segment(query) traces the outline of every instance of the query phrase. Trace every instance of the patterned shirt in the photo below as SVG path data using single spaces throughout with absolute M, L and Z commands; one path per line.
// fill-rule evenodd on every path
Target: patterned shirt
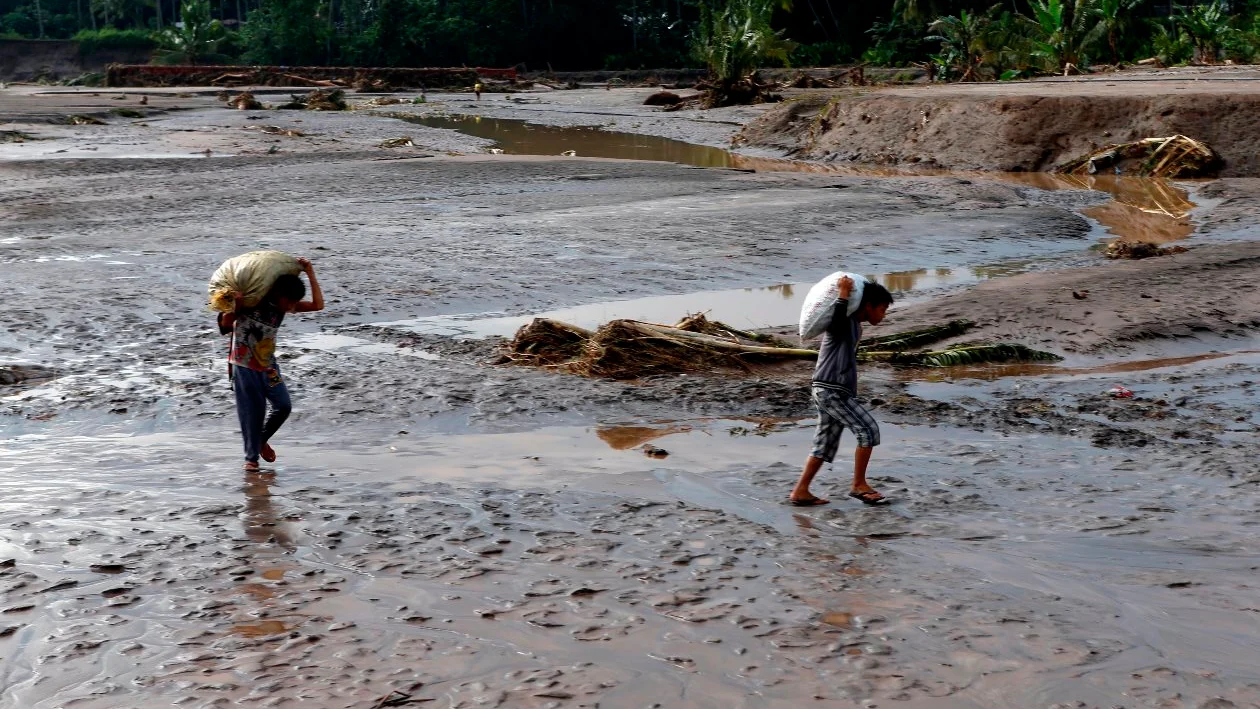
M 275 368 L 275 341 L 277 332 L 286 314 L 272 304 L 264 302 L 253 308 L 237 310 L 228 359 L 229 363 L 257 371 L 265 371 Z

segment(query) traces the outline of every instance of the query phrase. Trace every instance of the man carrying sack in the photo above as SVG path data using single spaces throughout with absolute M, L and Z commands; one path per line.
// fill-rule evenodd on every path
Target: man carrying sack
M 849 301 L 854 289 L 854 279 L 844 274 L 835 284 L 839 296 L 824 333 L 812 382 L 812 397 L 819 410 L 819 421 L 812 451 L 805 464 L 801 477 L 788 498 L 794 506 L 813 506 L 827 504 L 829 500 L 817 497 L 810 492 L 810 485 L 823 464 L 832 462 L 845 426 L 852 430 L 857 439 L 854 464 L 854 474 L 850 496 L 868 505 L 886 505 L 889 501 L 866 482 L 866 471 L 873 450 L 880 442 L 878 425 L 867 409 L 857 400 L 857 344 L 861 336 L 861 323 L 880 324 L 894 299 L 887 289 L 878 283 L 866 282 L 862 287 L 859 306 L 849 315 Z

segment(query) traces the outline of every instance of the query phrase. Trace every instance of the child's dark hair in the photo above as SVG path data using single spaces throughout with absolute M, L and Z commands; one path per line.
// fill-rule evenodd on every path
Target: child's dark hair
M 267 299 L 273 303 L 283 298 L 296 302 L 301 300 L 305 297 L 306 289 L 304 282 L 297 275 L 285 274 L 277 278 L 269 292 Z
M 863 292 L 860 305 L 874 308 L 886 305 L 891 305 L 894 301 L 892 294 L 881 284 L 871 281 L 867 281 L 863 286 Z

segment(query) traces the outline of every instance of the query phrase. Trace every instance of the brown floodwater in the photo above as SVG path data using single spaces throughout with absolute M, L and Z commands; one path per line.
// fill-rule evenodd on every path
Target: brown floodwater
M 540 125 L 517 119 L 499 119 L 470 115 L 398 116 L 394 117 L 433 128 L 448 129 L 496 142 L 496 150 L 515 155 L 588 157 L 671 162 L 698 167 L 771 172 L 801 172 L 865 177 L 960 176 L 997 180 L 1048 191 L 1083 190 L 1109 194 L 1111 201 L 1081 210 L 1081 214 L 1097 222 L 1110 235 L 1126 241 L 1140 241 L 1160 244 L 1187 238 L 1195 232 L 1192 211 L 1198 206 L 1184 187 L 1164 179 L 1123 175 L 1071 175 L 1051 173 L 964 173 L 941 170 L 910 170 L 882 167 L 860 167 L 746 155 L 719 148 L 648 135 L 610 131 L 591 126 L 564 127 Z

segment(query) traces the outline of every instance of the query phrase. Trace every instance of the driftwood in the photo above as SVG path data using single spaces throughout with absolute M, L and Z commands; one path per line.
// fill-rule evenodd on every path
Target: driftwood
M 869 338 L 861 341 L 860 348 L 866 350 L 905 351 L 917 348 L 946 339 L 964 334 L 974 326 L 973 322 L 965 320 L 953 320 L 943 325 L 908 331 L 892 335 Z
M 1155 244 L 1144 242 L 1130 242 L 1119 240 L 1110 243 L 1105 252 L 1106 257 L 1112 259 L 1131 259 L 1135 260 L 1153 257 L 1183 253 L 1189 250 L 1183 246 L 1161 247 Z
M 672 326 L 629 320 L 613 320 L 595 332 L 555 320 L 540 318 L 521 328 L 505 348 L 499 362 L 551 368 L 584 376 L 629 379 L 658 374 L 730 368 L 747 369 L 750 364 L 817 359 L 818 350 L 793 347 L 774 337 L 740 330 L 695 314 Z M 974 325 L 967 321 L 953 321 L 940 326 L 870 340 L 859 351 L 859 359 L 900 365 L 937 367 L 993 362 L 1058 360 L 1058 356 L 1013 344 L 972 343 L 938 351 L 916 352 L 908 350 L 962 334 Z
M 1005 343 L 990 344 L 978 343 L 979 344 L 961 345 L 938 351 L 918 352 L 861 350 L 859 354 L 859 361 L 885 362 L 890 364 L 929 367 L 943 367 L 987 363 L 1045 361 L 1060 361 L 1062 358 L 1054 354 L 1033 349 L 1022 345 Z

